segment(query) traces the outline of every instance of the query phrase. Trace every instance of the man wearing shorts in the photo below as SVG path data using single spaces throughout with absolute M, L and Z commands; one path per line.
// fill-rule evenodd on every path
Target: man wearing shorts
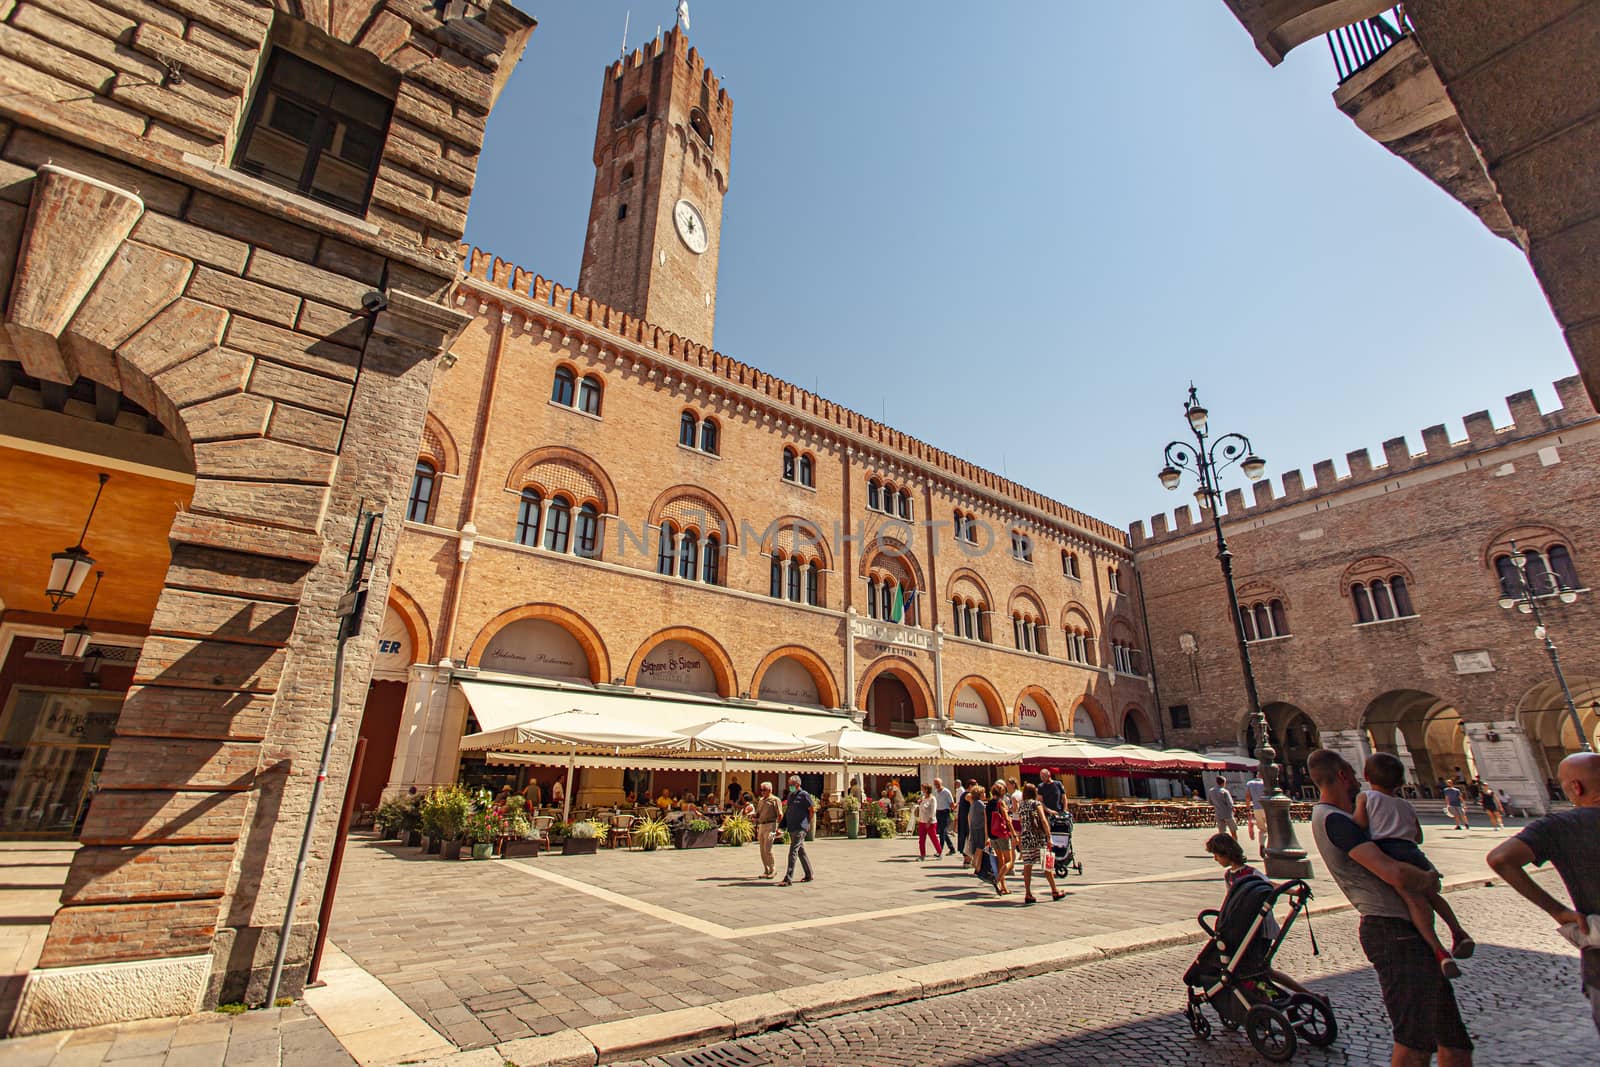
M 1245 788 L 1246 796 L 1250 809 L 1250 815 L 1257 832 L 1261 856 L 1264 860 L 1267 847 L 1267 815 L 1264 803 L 1267 795 L 1265 786 L 1258 769 L 1246 783 Z
M 1313 832 L 1323 864 L 1360 916 L 1359 939 L 1364 953 L 1375 968 L 1393 1032 L 1393 1067 L 1427 1067 L 1437 1051 L 1440 1067 L 1471 1067 L 1473 1044 L 1463 1022 L 1450 982 L 1444 977 L 1433 954 L 1412 923 L 1398 888 L 1424 895 L 1439 888 L 1439 875 L 1390 859 L 1352 818 L 1360 784 L 1351 765 L 1336 752 L 1320 749 L 1310 755 L 1307 768 L 1321 795 L 1313 811 Z

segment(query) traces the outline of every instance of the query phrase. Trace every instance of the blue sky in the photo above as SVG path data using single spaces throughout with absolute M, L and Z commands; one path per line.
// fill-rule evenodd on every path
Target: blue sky
M 1028 0 L 1001 3 L 691 0 L 692 38 L 734 99 L 733 156 L 722 231 L 716 348 L 1120 526 L 1188 501 L 1155 481 L 1164 443 L 1184 431 L 1180 404 L 1193 377 L 1218 429 L 1248 432 L 1273 476 L 1351 451 L 1403 433 L 1419 451 L 1421 427 L 1443 421 L 1460 437 L 1462 415 L 1485 407 L 1506 423 L 1505 394 L 1532 387 L 1547 410 L 1556 403 L 1549 383 L 1574 369 L 1524 256 L 1403 162 L 1367 139 L 1330 101 L 1336 78 L 1325 46 L 1313 41 L 1270 69 L 1220 0 L 1126 0 L 1113 4 Z M 576 284 L 593 177 L 591 149 L 604 66 L 618 56 L 625 11 L 632 11 L 631 46 L 672 22 L 673 0 L 518 0 L 541 23 L 492 117 L 468 224 L 467 240 L 563 283 Z

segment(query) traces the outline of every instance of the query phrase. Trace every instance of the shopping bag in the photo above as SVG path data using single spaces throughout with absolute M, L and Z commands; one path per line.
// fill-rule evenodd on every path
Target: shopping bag
M 998 877 L 998 860 L 996 854 L 991 850 L 987 848 L 983 851 L 979 874 L 980 879 L 989 884 L 994 884 Z

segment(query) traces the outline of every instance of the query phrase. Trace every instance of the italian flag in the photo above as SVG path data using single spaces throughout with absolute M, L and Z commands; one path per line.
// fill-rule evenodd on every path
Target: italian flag
M 898 623 L 902 623 L 904 618 L 905 606 L 905 598 L 903 589 L 896 585 L 891 611 L 891 621 Z

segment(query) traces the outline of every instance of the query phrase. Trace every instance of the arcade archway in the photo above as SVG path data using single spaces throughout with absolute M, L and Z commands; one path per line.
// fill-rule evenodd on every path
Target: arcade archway
M 1556 682 L 1550 681 L 1532 687 L 1518 702 L 1517 719 L 1526 734 L 1541 776 L 1548 782 L 1555 779 L 1556 768 L 1565 757 L 1581 750 L 1579 731 L 1567 709 L 1564 696 Z M 1600 750 L 1600 684 L 1581 679 L 1575 684 L 1569 679 L 1574 704 L 1584 736 L 1592 748 Z
M 1306 763 L 1310 753 L 1320 747 L 1320 731 L 1311 716 L 1298 706 L 1283 702 L 1272 702 L 1263 707 L 1268 723 L 1272 745 L 1276 752 L 1278 762 L 1285 770 L 1285 777 L 1281 783 L 1284 790 L 1297 795 L 1310 783 Z M 1252 716 L 1247 715 L 1243 724 L 1243 739 L 1247 753 L 1254 758 L 1258 742 L 1256 724 Z
M 1418 690 L 1394 690 L 1380 696 L 1369 703 L 1361 719 L 1373 751 L 1394 754 L 1406 764 L 1408 781 L 1427 791 L 1430 796 L 1438 796 L 1440 780 L 1462 780 L 1476 777 L 1476 770 L 1459 713 L 1455 707 L 1433 694 Z

